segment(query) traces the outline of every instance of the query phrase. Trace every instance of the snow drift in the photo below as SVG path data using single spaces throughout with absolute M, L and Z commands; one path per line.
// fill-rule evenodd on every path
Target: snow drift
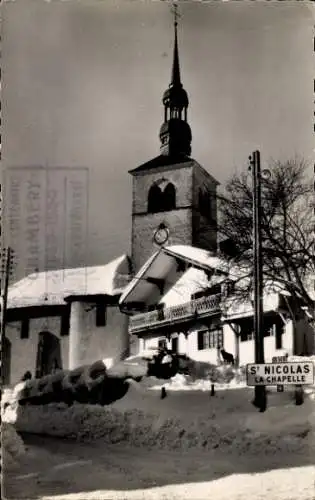
M 307 399 L 302 407 L 296 407 L 288 394 L 279 394 L 275 393 L 270 395 L 270 407 L 266 413 L 260 415 L 249 402 L 253 391 L 246 389 L 219 391 L 215 397 L 210 397 L 209 393 L 200 391 L 187 392 L 175 391 L 162 401 L 156 391 L 148 391 L 133 381 L 126 396 L 114 404 L 107 406 L 75 404 L 70 407 L 63 403 L 54 403 L 38 406 L 27 405 L 17 407 L 17 415 L 8 406 L 3 416 L 7 421 L 13 423 L 18 431 L 50 435 L 71 439 L 89 441 L 98 440 L 108 444 L 121 443 L 130 446 L 171 450 L 196 448 L 201 450 L 218 449 L 232 450 L 240 454 L 258 453 L 273 454 L 280 450 L 284 453 L 309 453 L 314 452 L 314 406 L 311 400 Z
M 2 466 L 4 470 L 10 470 L 14 468 L 18 465 L 20 457 L 26 453 L 25 447 L 23 442 L 21 438 L 17 433 L 13 425 L 3 422 L 1 427 L 2 441 L 1 451 L 2 455 Z
M 125 395 L 108 406 L 75 403 L 70 406 L 63 402 L 53 402 L 42 405 L 18 404 L 21 386 L 4 395 L 3 412 L 3 420 L 14 425 L 18 431 L 50 435 L 79 440 L 101 440 L 105 443 L 123 443 L 129 446 L 163 449 L 230 449 L 240 454 L 257 453 L 273 454 L 280 450 L 284 453 L 315 453 L 315 411 L 313 399 L 307 396 L 302 406 L 295 406 L 292 388 L 278 394 L 275 390 L 268 391 L 268 410 L 261 415 L 252 405 L 253 390 L 244 386 L 244 369 L 237 370 L 230 367 L 221 367 L 210 367 L 210 372 L 203 374 L 207 379 L 200 379 L 190 376 L 178 374 L 169 381 L 161 381 L 154 377 L 147 377 L 140 383 L 129 379 Z M 167 390 L 167 397 L 161 401 L 158 391 L 149 389 L 160 389 L 162 384 Z M 216 380 L 215 386 L 218 390 L 215 396 L 211 398 L 209 390 L 212 380 Z M 199 370 L 194 376 L 200 375 L 204 366 L 200 363 Z M 314 392 L 314 387 L 308 389 Z

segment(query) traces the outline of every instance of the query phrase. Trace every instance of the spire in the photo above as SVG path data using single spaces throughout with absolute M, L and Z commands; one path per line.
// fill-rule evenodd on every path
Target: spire
M 182 86 L 180 78 L 180 69 L 179 58 L 178 49 L 177 28 L 177 13 L 175 13 L 174 30 L 174 47 L 173 58 L 172 77 L 170 86 L 174 86 L 172 87 L 178 86 Z
M 189 156 L 191 152 L 191 131 L 187 119 L 187 111 L 189 103 L 187 94 L 182 85 L 180 75 L 179 53 L 178 50 L 177 20 L 179 16 L 176 3 L 172 10 L 174 17 L 174 45 L 171 81 L 168 88 L 164 93 L 163 97 L 164 113 L 164 122 L 161 127 L 160 131 L 161 149 L 162 154 L 170 156 L 183 155 Z

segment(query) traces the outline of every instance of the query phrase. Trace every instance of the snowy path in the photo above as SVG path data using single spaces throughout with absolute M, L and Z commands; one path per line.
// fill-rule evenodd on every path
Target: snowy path
M 294 454 L 285 456 L 279 454 L 269 457 L 263 455 L 240 457 L 213 451 L 195 451 L 184 452 L 156 451 L 132 448 L 119 445 L 104 445 L 104 443 L 76 443 L 54 438 L 27 435 L 23 437 L 29 452 L 21 462 L 19 470 L 6 474 L 4 484 L 5 498 L 11 499 L 74 500 L 145 500 L 176 499 L 203 500 L 207 499 L 226 500 L 264 500 L 311 500 L 315 498 L 315 468 L 306 456 Z
M 313 396 L 306 398 L 303 406 L 296 406 L 289 390 L 282 393 L 272 392 L 268 394 L 268 410 L 264 413 L 257 412 L 250 403 L 253 391 L 243 388 L 218 391 L 215 397 L 210 397 L 207 391 L 169 391 L 167 398 L 161 400 L 159 391 L 147 391 L 137 384 L 132 384 L 126 396 L 109 407 L 102 408 L 77 405 L 64 410 L 55 405 L 43 408 L 22 407 L 17 414 L 12 407 L 7 413 L 8 420 L 12 419 L 19 430 L 51 433 L 61 436 L 83 436 L 86 442 L 28 434 L 22 435 L 28 452 L 20 458 L 18 467 L 4 474 L 4 497 L 8 499 L 49 500 L 239 500 L 315 500 L 315 417 Z

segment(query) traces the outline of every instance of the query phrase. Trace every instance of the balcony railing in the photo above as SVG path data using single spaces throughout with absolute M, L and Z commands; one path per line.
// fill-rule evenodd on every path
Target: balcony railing
M 186 303 L 166 308 L 145 313 L 138 314 L 130 318 L 129 331 L 130 333 L 134 333 L 159 327 L 165 325 L 179 322 L 191 319 L 196 316 L 201 317 L 213 314 L 220 311 L 221 294 L 214 295 L 192 300 Z

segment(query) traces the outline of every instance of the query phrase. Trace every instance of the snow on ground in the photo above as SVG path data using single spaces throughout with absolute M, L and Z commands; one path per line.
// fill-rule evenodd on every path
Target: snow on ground
M 251 404 L 254 390 L 245 386 L 244 377 L 244 370 L 222 366 L 217 368 L 220 375 L 220 383 L 215 384 L 215 396 L 210 395 L 211 382 L 178 374 L 169 381 L 159 380 L 154 377 L 144 378 L 140 384 L 131 380 L 127 394 L 121 399 L 108 406 L 74 404 L 71 408 L 61 402 L 42 406 L 19 406 L 15 399 L 17 389 L 5 392 L 2 402 L 3 420 L 14 425 L 18 431 L 33 432 L 88 441 L 98 439 L 108 443 L 127 443 L 133 446 L 166 449 L 189 449 L 194 447 L 203 449 L 232 448 L 240 453 L 253 452 L 263 446 L 266 453 L 274 453 L 275 449 L 290 450 L 300 450 L 307 443 L 313 442 L 315 428 L 314 397 L 314 386 L 305 390 L 305 403 L 301 406 L 296 406 L 294 400 L 294 388 L 288 386 L 283 393 L 278 393 L 275 388 L 268 388 L 268 410 L 261 414 Z M 166 389 L 167 396 L 161 400 L 161 386 Z
M 117 490 L 86 492 L 64 495 L 44 496 L 41 500 L 113 500 L 125 499 L 136 500 L 169 500 L 173 499 L 202 500 L 210 499 L 221 500 L 243 500 L 247 499 L 266 500 L 266 498 L 273 500 L 312 500 L 313 488 L 312 473 L 315 470 L 311 467 L 304 467 L 302 470 L 293 468 L 289 469 L 276 470 L 258 474 L 233 474 L 229 476 L 211 481 L 207 481 L 196 483 L 189 482 L 179 485 L 169 485 L 161 487 L 156 487 L 143 490 L 127 491 Z
M 314 401 L 307 395 L 302 406 L 295 406 L 292 389 L 287 388 L 285 392 L 268 391 L 268 410 L 261 414 L 251 404 L 254 390 L 246 387 L 241 375 L 228 384 L 216 384 L 216 396 L 210 397 L 209 382 L 178 375 L 168 382 L 146 377 L 141 383 L 131 382 L 129 390 L 123 398 L 106 407 L 75 404 L 71 407 L 61 404 L 53 404 L 39 407 L 31 406 L 18 407 L 12 400 L 12 393 L 5 396 L 6 403 L 11 402 L 3 411 L 3 419 L 13 423 L 17 430 L 54 435 L 54 438 L 22 435 L 29 451 L 19 459 L 19 470 L 5 474 L 5 498 L 21 498 L 49 500 L 189 500 L 204 500 L 209 497 L 218 500 L 309 500 L 314 499 L 315 414 Z M 160 389 L 163 385 L 167 391 L 166 398 L 160 399 Z M 56 436 L 68 438 L 59 441 Z
M 180 374 L 176 374 L 173 378 L 166 382 L 160 380 L 156 380 L 156 383 L 147 388 L 150 390 L 161 390 L 161 386 L 162 387 L 169 391 L 210 391 L 212 383 L 211 380 L 203 379 L 198 379 L 194 380 L 189 376 Z M 215 390 L 224 390 L 242 388 L 244 389 L 246 387 L 246 383 L 243 376 L 238 374 L 229 382 L 215 383 Z M 149 385 L 151 381 L 147 381 L 147 385 Z
M 2 418 L 15 426 L 18 431 L 32 432 L 89 441 L 97 439 L 107 443 L 125 443 L 131 446 L 161 449 L 213 449 L 220 448 L 237 450 L 239 454 L 254 453 L 263 447 L 264 453 L 271 454 L 280 449 L 284 452 L 297 451 L 314 441 L 314 401 L 307 397 L 303 406 L 295 406 L 292 392 L 288 391 L 282 393 L 272 392 L 268 393 L 268 409 L 266 413 L 260 414 L 252 405 L 253 390 L 245 387 L 237 389 L 221 390 L 211 397 L 209 391 L 196 390 L 192 391 L 169 391 L 165 399 L 160 399 L 160 391 L 150 390 L 133 381 L 128 392 L 123 398 L 108 406 L 74 404 L 71 408 L 61 403 L 38 406 L 27 405 L 20 407 L 13 405 L 6 408 Z
M 260 454 L 240 457 L 232 453 L 225 454 L 217 450 L 192 450 L 177 452 L 166 450 L 149 450 L 117 445 L 105 445 L 101 442 L 89 443 L 80 443 L 28 435 L 25 440 L 29 450 L 28 456 L 24 460 L 19 471 L 6 474 L 4 478 L 4 490 L 5 498 L 15 499 L 70 500 L 203 500 L 209 499 L 222 500 L 266 500 L 312 500 L 314 496 L 314 468 L 311 461 L 311 457 L 304 454 L 278 454 L 271 457 Z
M 13 425 L 4 422 L 1 426 L 1 441 L 2 461 L 2 465 L 5 471 L 13 469 L 17 467 L 21 456 L 25 454 L 25 449 L 23 441 L 16 431 Z

